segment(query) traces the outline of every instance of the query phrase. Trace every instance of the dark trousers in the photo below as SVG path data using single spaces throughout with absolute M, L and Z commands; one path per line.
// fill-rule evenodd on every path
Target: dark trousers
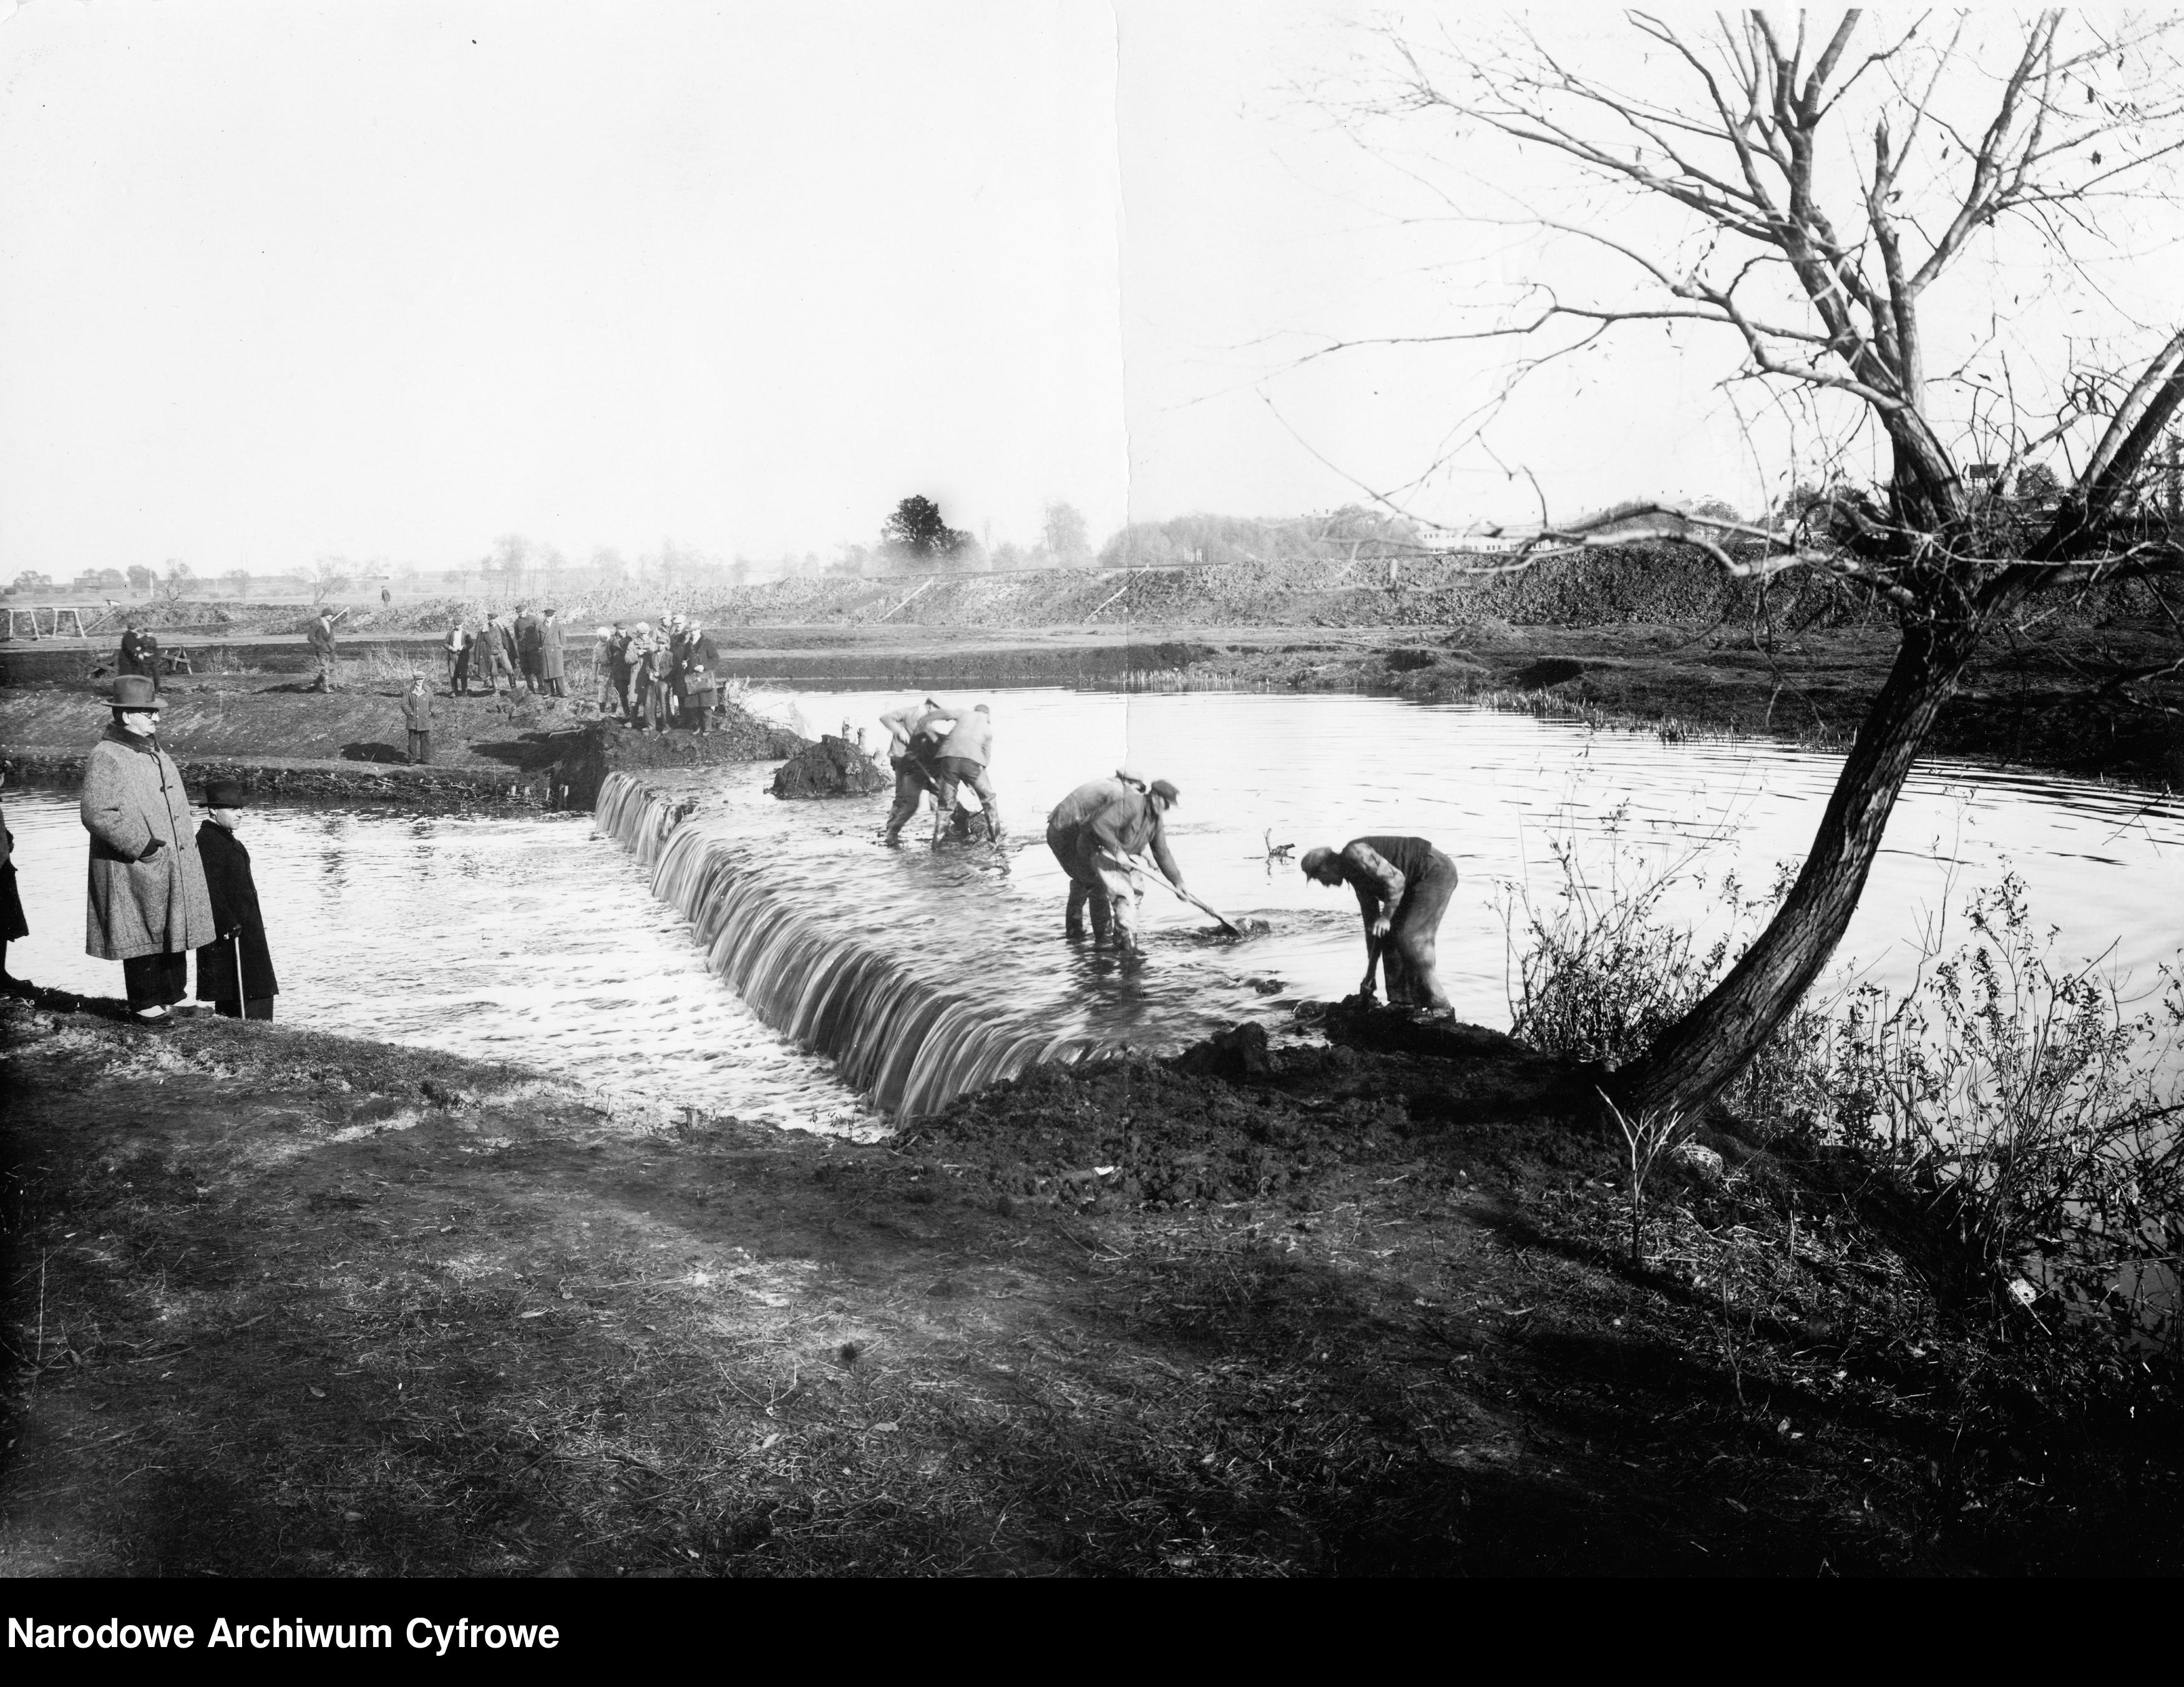
M 217 1015 L 231 1019 L 270 1020 L 273 1017 L 273 997 L 251 998 L 241 1003 L 232 1000 L 216 1003 L 214 1010 Z
M 122 962 L 127 1005 L 132 1011 L 181 1002 L 187 993 L 187 951 L 127 958 Z
M 911 757 L 898 756 L 891 757 L 891 766 L 896 779 L 894 798 L 883 835 L 891 840 L 897 836 L 905 824 L 916 814 L 923 794 L 935 790 L 932 777 L 922 763 Z
M 1437 931 L 1458 880 L 1457 869 L 1446 855 L 1435 851 L 1427 871 L 1411 879 L 1391 919 L 1390 936 L 1382 951 L 1382 970 L 1389 1004 L 1445 1009 L 1451 1006 L 1437 977 Z
M 432 734 L 427 730 L 410 729 L 407 734 L 409 758 L 412 765 L 421 765 L 430 763 L 432 757 Z

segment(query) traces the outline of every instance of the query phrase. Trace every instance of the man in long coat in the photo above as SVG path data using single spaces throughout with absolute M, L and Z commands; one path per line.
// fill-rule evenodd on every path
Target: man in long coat
M 277 987 L 247 847 L 235 835 L 247 799 L 239 781 L 220 779 L 209 782 L 203 798 L 210 816 L 198 829 L 198 841 L 219 939 L 198 950 L 197 997 L 213 1003 L 216 1013 L 225 1017 L 271 1019 Z
M 554 697 L 565 696 L 566 660 L 562 626 L 558 618 L 558 609 L 549 606 L 544 612 L 543 619 L 538 625 L 538 673 L 545 690 Z
M 4 818 L 0 818 L 0 980 L 7 980 L 6 953 L 8 943 L 27 936 L 29 933 L 17 885 L 17 871 L 11 858 L 14 835 L 5 828 Z M 5 767 L 0 767 L 0 786 L 5 784 Z
M 142 675 L 151 678 L 156 691 L 159 681 L 158 642 L 154 635 L 137 626 L 136 616 L 131 615 L 126 620 L 120 641 L 117 669 L 120 673 Z
M 114 718 L 89 755 L 80 802 L 80 818 L 91 836 L 86 903 L 86 952 L 97 958 L 121 961 L 129 1008 L 140 1025 L 163 1030 L 172 1023 L 167 1005 L 181 1000 L 187 991 L 188 953 L 218 936 L 186 794 L 178 768 L 155 740 L 160 708 L 151 680 L 142 675 L 117 677 L 110 699 Z
M 518 663 L 518 669 L 527 690 L 534 693 L 542 690 L 540 623 L 527 605 L 519 605 L 511 630 Z

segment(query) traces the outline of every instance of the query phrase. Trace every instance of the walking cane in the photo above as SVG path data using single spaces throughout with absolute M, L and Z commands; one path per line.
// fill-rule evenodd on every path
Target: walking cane
M 237 992 L 238 1021 L 247 1018 L 247 996 L 244 988 L 242 969 L 240 964 L 239 929 L 229 937 Z

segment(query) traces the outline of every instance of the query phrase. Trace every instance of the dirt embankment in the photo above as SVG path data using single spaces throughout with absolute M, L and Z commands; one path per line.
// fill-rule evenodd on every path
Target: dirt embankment
M 1001 1085 L 893 1143 L 861 1148 L 698 1116 L 607 1115 L 587 1096 L 519 1071 L 286 1030 L 192 1019 L 159 1041 L 102 1017 L 0 1003 L 8 1058 L 8 1458 L 0 1572 L 36 1574 L 1251 1573 L 2173 1570 L 2179 1567 L 2178 1422 L 2166 1378 L 2131 1375 L 2093 1394 L 2070 1339 L 1950 1310 L 1861 1221 L 1856 1169 L 1797 1163 L 1714 1131 L 1728 1177 L 1663 1184 L 1644 1267 L 1628 1265 L 1614 1153 L 1568 1109 L 1573 1074 L 1485 1035 L 1452 1039 L 1336 1015 L 1332 1047 L 1276 1051 L 1244 1033 L 1170 1063 L 1123 1059 Z
M 1774 735 L 1820 747 L 1845 746 L 1886 678 L 1897 644 L 1890 627 L 1822 624 L 1775 636 L 1743 619 L 1555 626 L 1457 617 L 1453 621 L 1286 626 L 1136 623 L 983 627 L 863 623 L 716 628 L 725 672 L 761 683 L 919 690 L 1025 684 L 1173 690 L 1367 690 L 1441 701 L 1474 701 L 1676 735 L 1721 733 Z M 2036 641 L 1993 640 L 1939 721 L 1930 752 L 2184 789 L 2184 670 L 2173 671 L 2175 637 L 2122 617 L 2102 625 L 2085 618 L 2045 628 Z M 343 662 L 343 690 L 382 696 L 379 715 L 336 738 L 315 732 L 324 756 L 394 755 L 392 674 L 430 654 L 361 642 Z M 234 645 L 212 654 L 250 672 L 173 683 L 179 696 L 194 685 L 294 693 L 303 682 L 274 676 L 305 653 Z M 465 744 L 502 746 L 471 764 L 453 753 L 447 764 L 482 774 L 533 753 L 504 747 L 535 737 L 542 723 L 518 718 L 514 732 L 489 735 L 484 700 L 470 700 L 448 733 Z M 45 653 L 54 675 L 0 695 L 11 698 L 54 687 L 91 692 L 82 651 Z M 287 755 L 277 734 L 293 722 L 268 718 L 249 754 Z M 571 691 L 591 694 L 588 648 L 571 648 Z M 14 703 L 0 701 L 0 731 L 12 745 L 40 742 L 13 729 Z M 571 703 L 566 720 L 587 720 L 588 704 Z
M 436 696 L 432 763 L 410 767 L 398 684 L 346 684 L 322 695 L 297 684 L 219 676 L 170 682 L 164 693 L 160 740 L 193 784 L 212 776 L 237 777 L 257 795 L 377 799 L 419 807 L 502 802 L 535 807 L 589 808 L 605 773 L 621 768 L 680 767 L 789 757 L 805 740 L 739 709 L 729 708 L 720 728 L 701 737 L 680 728 L 656 735 L 603 720 L 595 707 L 577 698 Z M 99 691 L 81 684 L 0 691 L 0 740 L 19 777 L 32 782 L 69 783 L 80 777 L 83 758 L 109 718 Z

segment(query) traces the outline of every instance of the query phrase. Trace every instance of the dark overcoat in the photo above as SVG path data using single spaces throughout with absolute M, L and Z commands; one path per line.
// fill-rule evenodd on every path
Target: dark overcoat
M 232 831 L 209 819 L 198 829 L 198 845 L 220 939 L 198 949 L 196 997 L 201 1001 L 234 1002 L 269 998 L 278 992 L 248 850 Z M 238 992 L 236 970 L 238 952 L 241 964 L 241 987 Z
M 182 953 L 210 941 L 215 935 L 182 779 L 173 761 L 151 739 L 139 738 L 113 724 L 90 751 L 80 802 L 80 818 L 90 836 L 86 903 L 86 952 L 103 959 L 120 960 L 160 953 Z M 163 846 L 148 857 L 146 851 L 155 840 Z
M 0 821 L 0 944 L 28 936 L 28 929 L 18 891 L 16 870 L 12 861 L 13 834 L 6 830 L 3 821 Z

